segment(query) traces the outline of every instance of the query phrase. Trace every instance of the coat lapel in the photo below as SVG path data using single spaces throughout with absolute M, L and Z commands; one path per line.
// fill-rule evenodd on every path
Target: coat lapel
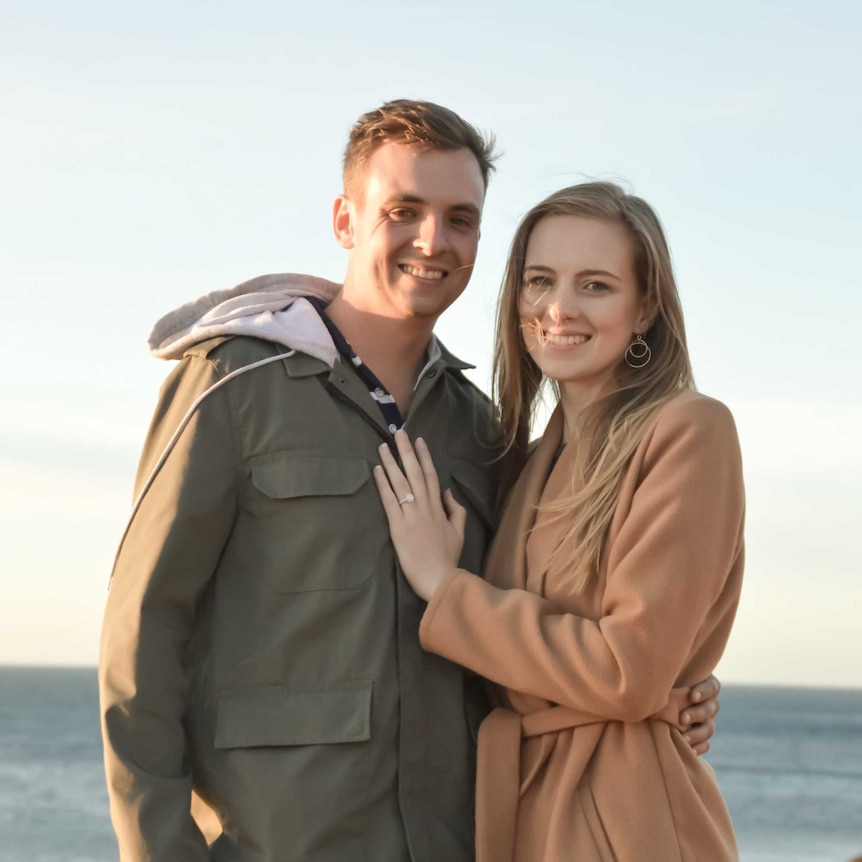
M 572 482 L 575 472 L 577 450 L 575 445 L 566 445 L 552 469 L 550 467 L 553 456 L 562 441 L 562 410 L 558 407 L 542 441 L 540 448 L 543 452 L 545 461 L 544 474 L 548 479 L 539 490 L 537 497 L 538 508 L 526 546 L 527 581 L 526 589 L 541 595 L 546 595 L 545 584 L 549 569 L 550 557 L 558 546 L 569 524 L 555 513 L 546 511 L 542 507 L 572 493 L 574 489 Z
M 528 584 L 528 573 L 531 569 L 528 559 L 529 542 L 536 518 L 537 508 L 550 470 L 553 457 L 562 436 L 562 411 L 557 407 L 541 440 L 522 471 L 507 500 L 496 537 L 489 555 L 484 577 L 498 587 L 533 590 Z

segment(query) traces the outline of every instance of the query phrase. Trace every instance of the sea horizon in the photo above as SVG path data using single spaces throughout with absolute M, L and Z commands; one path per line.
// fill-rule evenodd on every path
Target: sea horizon
M 862 684 L 837 684 L 833 683 L 826 685 L 816 683 L 800 682 L 796 683 L 778 682 L 760 682 L 727 680 L 718 675 L 723 690 L 726 685 L 735 688 L 781 689 L 793 690 L 812 689 L 827 691 L 841 691 L 862 692 Z M 66 664 L 54 662 L 49 663 L 20 661 L 10 662 L 0 661 L 0 672 L 7 670 L 76 670 L 97 672 L 98 668 L 98 663 L 83 663 L 75 662 Z

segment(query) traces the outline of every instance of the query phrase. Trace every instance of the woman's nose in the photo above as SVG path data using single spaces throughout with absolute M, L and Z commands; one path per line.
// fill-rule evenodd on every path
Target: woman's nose
M 547 303 L 545 309 L 547 316 L 553 324 L 559 326 L 566 321 L 575 320 L 581 316 L 581 301 L 577 293 L 563 285 L 556 285 L 547 297 Z
M 576 304 L 570 302 L 564 303 L 559 300 L 556 300 L 548 305 L 548 314 L 552 322 L 556 325 L 558 325 L 567 319 L 572 319 L 578 315 Z

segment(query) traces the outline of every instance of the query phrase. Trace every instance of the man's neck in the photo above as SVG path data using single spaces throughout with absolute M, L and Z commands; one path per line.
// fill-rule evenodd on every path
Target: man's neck
M 417 376 L 425 365 L 428 345 L 432 336 L 433 325 L 421 320 L 405 320 L 385 317 L 356 307 L 340 294 L 327 306 L 327 313 L 365 365 L 373 372 L 395 400 L 403 416 L 407 417 Z

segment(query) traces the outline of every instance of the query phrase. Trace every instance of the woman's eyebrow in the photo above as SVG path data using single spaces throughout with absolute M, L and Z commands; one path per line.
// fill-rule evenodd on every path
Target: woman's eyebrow
M 598 269 L 587 269 L 589 270 L 584 270 L 578 273 L 578 277 L 600 276 L 609 277 L 620 281 L 619 276 L 609 271 Z

